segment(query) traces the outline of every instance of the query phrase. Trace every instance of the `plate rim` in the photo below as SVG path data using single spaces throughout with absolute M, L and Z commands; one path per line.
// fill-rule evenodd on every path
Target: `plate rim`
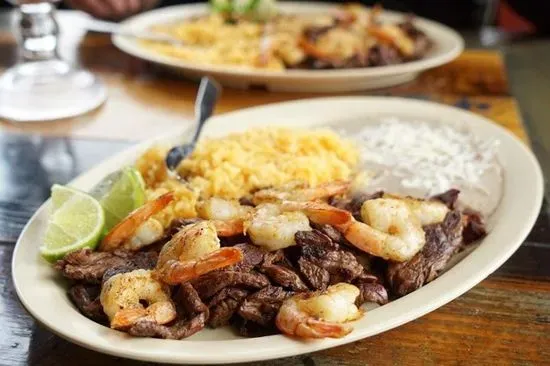
M 393 97 L 331 97 L 327 98 L 316 98 L 272 104 L 250 108 L 221 115 L 215 119 L 223 124 L 223 119 L 229 119 L 239 115 L 261 113 L 261 110 L 284 107 L 291 108 L 303 103 L 339 103 L 347 101 L 354 103 L 385 101 L 389 103 L 402 103 L 424 107 L 438 108 L 442 110 L 452 110 L 472 119 L 489 123 L 493 128 L 497 128 L 516 148 L 520 148 L 527 162 L 533 169 L 534 178 L 529 214 L 523 217 L 523 223 L 514 234 L 515 240 L 510 240 L 505 252 L 497 253 L 497 259 L 492 258 L 482 269 L 469 274 L 453 287 L 452 291 L 440 295 L 433 299 L 421 303 L 422 310 L 412 310 L 398 316 L 390 317 L 391 322 L 385 324 L 366 335 L 360 334 L 360 329 L 356 329 L 348 337 L 337 340 L 326 340 L 311 342 L 296 342 L 282 336 L 271 336 L 285 339 L 283 345 L 300 345 L 295 348 L 279 349 L 275 348 L 261 354 L 255 353 L 240 353 L 229 360 L 213 355 L 208 355 L 209 358 L 186 355 L 175 355 L 141 352 L 143 350 L 121 351 L 115 347 L 107 348 L 82 341 L 78 335 L 64 333 L 62 327 L 52 326 L 51 321 L 45 320 L 27 303 L 22 289 L 18 286 L 16 265 L 23 242 L 31 225 L 39 214 L 48 207 L 49 200 L 42 204 L 26 225 L 17 241 L 11 262 L 12 270 L 12 281 L 20 302 L 33 318 L 59 336 L 81 346 L 100 352 L 133 359 L 169 363 L 228 363 L 254 361 L 277 358 L 312 352 L 356 341 L 394 328 L 404 323 L 414 320 L 455 299 L 483 280 L 506 261 L 521 245 L 532 228 L 540 211 L 543 198 L 543 177 L 541 168 L 533 152 L 514 135 L 503 127 L 492 122 L 488 119 L 471 112 L 437 103 Z M 101 162 L 72 180 L 71 185 L 111 162 L 123 159 L 127 161 L 141 150 L 159 141 L 166 140 L 166 136 L 173 136 L 173 133 L 167 133 L 130 147 Z M 253 343 L 261 342 L 262 337 L 242 340 L 204 341 L 187 341 L 194 345 L 212 346 L 216 343 L 240 342 Z M 403 303 L 410 296 L 432 287 L 448 274 L 451 270 L 439 278 L 408 296 L 395 301 L 381 308 Z M 85 325 L 103 327 L 82 316 Z M 181 345 L 181 341 L 153 340 L 157 342 L 176 342 Z M 460 266 L 468 257 L 455 265 Z
M 339 79 L 347 77 L 375 77 L 414 73 L 436 67 L 447 63 L 457 58 L 463 52 L 465 42 L 463 37 L 455 30 L 441 23 L 421 17 L 416 17 L 417 20 L 431 27 L 438 29 L 438 34 L 444 34 L 452 40 L 454 45 L 447 53 L 400 64 L 361 68 L 349 69 L 319 70 L 295 70 L 271 71 L 216 65 L 200 65 L 196 63 L 177 60 L 168 56 L 154 54 L 134 43 L 136 42 L 121 35 L 113 34 L 111 38 L 114 45 L 127 54 L 149 61 L 174 68 L 207 74 L 212 73 L 217 75 L 247 77 L 258 79 L 268 78 L 276 80 L 301 79 L 313 80 L 318 79 Z M 135 24 L 156 17 L 160 18 L 171 12 L 181 13 L 192 10 L 206 12 L 209 5 L 202 3 L 192 4 L 176 5 L 147 11 L 131 17 L 120 23 L 121 29 L 129 29 Z M 305 9 L 331 9 L 338 5 L 337 3 L 309 2 L 302 2 L 286 1 L 279 4 L 282 9 L 300 8 Z M 406 13 L 388 10 L 384 10 L 381 16 L 388 15 L 394 17 L 405 17 Z

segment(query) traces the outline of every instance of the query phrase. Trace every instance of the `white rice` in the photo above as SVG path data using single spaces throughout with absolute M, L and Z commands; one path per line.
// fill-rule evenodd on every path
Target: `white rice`
M 381 123 L 364 127 L 356 137 L 360 150 L 360 156 L 362 163 L 370 169 L 377 168 L 378 172 L 383 175 L 391 174 L 395 178 L 399 179 L 402 187 L 419 190 L 429 195 L 440 193 L 452 188 L 458 188 L 466 186 L 482 189 L 482 179 L 485 173 L 498 163 L 496 157 L 499 141 L 494 139 L 481 140 L 468 131 L 458 129 L 446 124 L 438 125 L 415 121 L 406 121 L 395 118 L 385 118 Z

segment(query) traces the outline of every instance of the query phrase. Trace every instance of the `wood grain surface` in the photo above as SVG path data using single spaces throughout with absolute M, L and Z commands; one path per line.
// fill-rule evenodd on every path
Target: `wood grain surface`
M 77 174 L 131 143 L 191 122 L 196 84 L 182 79 L 167 71 L 124 54 L 113 47 L 107 36 L 87 35 L 80 47 L 75 47 L 82 35 L 75 31 L 62 43 L 61 52 L 67 58 L 80 61 L 103 79 L 109 87 L 109 99 L 105 105 L 86 116 L 54 123 L 29 125 L 0 122 L 0 189 L 0 365 L 154 365 L 103 355 L 70 343 L 51 333 L 33 321 L 18 302 L 11 280 L 10 264 L 15 235 L 32 212 L 47 196 L 47 189 L 53 182 L 64 183 Z M 477 286 L 462 296 L 425 316 L 385 333 L 344 346 L 311 354 L 254 364 L 264 366 L 295 365 L 550 365 L 550 219 L 545 205 L 529 238 L 502 267 Z M 395 88 L 359 94 L 364 95 L 394 95 L 442 102 L 484 115 L 510 130 L 525 142 L 529 143 L 516 102 L 507 79 L 502 53 L 484 50 L 467 50 L 457 61 L 425 73 L 412 83 Z M 312 97 L 312 94 L 288 94 L 226 89 L 216 113 L 221 113 L 262 104 Z M 8 67 L 16 61 L 15 39 L 4 30 L 8 27 L 8 15 L 0 13 L 0 69 Z M 63 156 L 68 150 L 75 160 L 63 169 L 57 160 L 48 164 L 41 163 L 47 151 L 59 152 L 54 156 Z M 530 140 L 539 142 L 545 124 L 539 124 Z M 72 26 L 74 18 L 61 16 L 62 27 Z M 515 63 L 526 68 L 530 65 L 528 57 L 520 58 Z M 525 91 L 522 95 L 543 100 L 535 91 Z M 542 55 L 550 46 L 547 41 L 536 55 Z M 536 81 L 536 76 L 525 71 L 522 75 Z M 517 52 L 531 52 L 520 47 Z

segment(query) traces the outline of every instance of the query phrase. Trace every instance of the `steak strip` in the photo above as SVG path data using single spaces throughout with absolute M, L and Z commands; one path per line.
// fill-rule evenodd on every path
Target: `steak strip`
M 239 262 L 233 265 L 226 268 L 225 270 L 237 271 L 242 272 L 248 272 L 261 264 L 269 253 L 265 250 L 255 245 L 246 243 L 238 244 L 233 247 L 240 249 L 243 255 L 243 259 Z
M 273 321 L 279 310 L 284 300 L 292 296 L 293 292 L 285 291 L 282 287 L 274 286 L 268 286 L 251 295 L 243 302 L 238 311 L 238 314 L 244 319 L 261 325 L 265 327 L 273 325 Z
M 151 321 L 139 321 L 128 329 L 130 335 L 141 337 L 153 337 L 167 339 L 182 339 L 191 336 L 204 328 L 209 315 L 208 307 L 201 301 L 196 291 L 190 283 L 183 283 L 180 287 L 175 296 L 176 303 L 178 304 L 178 314 L 180 319 L 171 325 L 161 325 Z
M 189 320 L 181 320 L 170 326 L 160 325 L 151 321 L 141 321 L 129 328 L 128 333 L 133 336 L 144 337 L 153 337 L 167 339 L 174 339 L 179 340 L 191 336 L 204 328 L 208 317 L 208 313 L 201 313 Z
M 99 286 L 93 285 L 76 284 L 69 289 L 68 293 L 72 301 L 82 314 L 88 318 L 100 323 L 107 323 L 107 318 L 103 310 L 99 297 L 101 290 Z
M 223 289 L 212 298 L 209 303 L 210 312 L 210 316 L 208 320 L 208 325 L 214 328 L 228 324 L 233 315 L 234 315 L 245 298 L 250 294 L 248 290 L 228 287 Z
M 290 289 L 294 291 L 307 291 L 308 287 L 304 283 L 300 277 L 296 272 L 290 268 L 280 265 L 271 264 L 262 266 L 261 271 L 267 275 L 271 280 L 274 283 L 283 287 Z
M 182 284 L 176 294 L 175 299 L 182 307 L 188 317 L 191 317 L 198 313 L 208 312 L 208 308 L 202 301 L 194 287 L 189 283 L 187 282 Z
M 65 277 L 70 279 L 84 282 L 90 284 L 98 284 L 102 283 L 103 276 L 108 269 L 114 271 L 115 268 L 125 268 L 120 272 L 126 272 L 137 269 L 151 269 L 155 267 L 157 259 L 157 254 L 153 252 L 132 252 L 119 250 L 112 252 L 94 252 L 87 248 L 68 253 L 64 259 L 58 261 L 53 267 L 61 272 Z
M 367 302 L 373 302 L 382 305 L 388 303 L 388 294 L 386 288 L 381 284 L 377 282 L 362 282 L 354 284 L 360 289 L 360 294 L 356 300 L 356 305 L 359 306 Z
M 454 210 L 456 202 L 460 193 L 460 191 L 456 189 L 450 189 L 440 194 L 433 196 L 432 199 L 442 201 L 450 210 Z
M 341 198 L 333 198 L 330 203 L 334 206 L 338 208 L 346 210 L 352 213 L 355 219 L 362 222 L 361 213 L 361 207 L 365 201 L 370 200 L 381 198 L 385 195 L 383 191 L 378 191 L 373 193 L 362 193 L 354 195 L 352 198 L 343 199 Z
M 298 266 L 300 271 L 302 275 L 308 283 L 310 287 L 314 290 L 325 290 L 330 282 L 330 275 L 327 270 L 316 265 L 303 258 L 299 258 L 298 262 Z
M 226 287 L 242 287 L 255 289 L 259 289 L 268 286 L 270 283 L 266 276 L 262 274 L 253 272 L 241 272 L 226 270 L 221 270 L 205 274 L 192 283 L 203 301 L 210 298 L 221 290 Z
M 330 283 L 346 282 L 350 283 L 364 272 L 364 267 L 358 262 L 356 257 L 351 252 L 339 249 L 338 244 L 333 243 L 330 237 L 316 230 L 312 231 L 298 231 L 295 236 L 296 243 L 300 246 L 302 262 L 301 269 L 304 276 L 313 287 L 323 286 L 324 280 L 321 278 L 309 278 L 306 276 L 316 270 L 309 265 L 312 264 L 327 271 L 330 276 Z M 325 276 L 322 272 L 318 276 Z M 310 262 L 307 265 L 304 261 Z
M 465 216 L 465 224 L 463 232 L 463 244 L 467 245 L 477 241 L 483 238 L 487 233 L 483 220 L 479 214 L 475 212 L 464 212 Z
M 389 263 L 387 270 L 387 277 L 388 283 L 393 293 L 398 296 L 403 296 L 417 289 L 436 278 L 452 256 L 460 247 L 462 243 L 463 219 L 461 212 L 457 211 L 451 211 L 446 216 L 442 223 L 427 225 L 424 229 L 425 231 L 426 243 L 423 249 L 410 260 L 402 263 Z

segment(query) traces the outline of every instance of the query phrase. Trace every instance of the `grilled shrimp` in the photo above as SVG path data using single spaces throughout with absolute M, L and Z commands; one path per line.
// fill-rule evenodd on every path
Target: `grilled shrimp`
M 345 193 L 350 188 L 350 181 L 333 181 L 310 188 L 285 187 L 278 189 L 264 189 L 256 192 L 253 196 L 253 200 L 254 204 L 258 204 L 266 202 L 289 201 L 311 201 L 329 197 Z
M 294 244 L 293 236 L 296 231 L 310 229 L 306 215 L 323 215 L 326 204 L 311 202 L 284 202 L 279 204 L 271 203 L 261 204 L 254 208 L 246 206 L 240 206 L 238 203 L 221 199 L 215 199 L 203 204 L 201 208 L 203 218 L 208 218 L 214 226 L 219 237 L 225 237 L 248 233 L 253 242 L 270 250 L 280 249 Z M 290 211 L 304 211 L 305 215 L 299 212 Z
M 401 262 L 411 258 L 425 245 L 425 236 L 420 221 L 411 211 L 406 203 L 401 200 L 389 199 L 379 199 L 364 201 L 362 208 L 362 218 L 364 222 L 356 221 L 350 212 L 319 202 L 284 202 L 279 206 L 285 211 L 301 211 L 314 223 L 332 225 L 343 234 L 348 241 L 359 249 L 376 256 Z
M 245 229 L 247 234 L 253 243 L 266 249 L 266 250 L 273 251 L 291 246 L 296 244 L 294 237 L 296 232 L 311 230 L 307 216 L 301 212 L 283 212 L 278 204 L 265 203 L 257 207 L 250 219 L 245 222 Z
M 243 222 L 253 209 L 252 207 L 240 205 L 237 201 L 232 201 L 214 197 L 197 204 L 196 208 L 198 213 L 201 218 L 211 220 L 216 229 L 218 236 L 223 237 L 238 235 L 244 233 Z
M 353 216 L 347 211 L 336 208 L 335 207 L 322 202 L 308 202 L 282 201 L 279 206 L 281 210 L 287 212 L 298 211 L 303 213 L 312 221 L 318 224 L 327 224 L 334 225 L 343 224 L 349 221 Z
M 348 211 L 341 210 L 322 202 L 305 202 L 283 201 L 278 204 L 270 203 L 265 203 L 257 206 L 253 215 L 244 224 L 246 233 L 254 244 L 263 247 L 267 250 L 272 251 L 288 247 L 296 244 L 294 237 L 297 231 L 307 231 L 311 230 L 309 220 L 319 224 L 329 224 L 334 225 L 347 223 L 352 216 Z
M 382 198 L 365 201 L 362 206 L 361 211 L 362 222 L 357 221 L 352 218 L 348 223 L 335 226 L 345 237 L 351 243 L 358 248 L 375 256 L 400 262 L 406 261 L 412 258 L 425 245 L 425 233 L 419 220 L 411 211 L 404 201 L 396 199 Z
M 174 285 L 185 282 L 204 274 L 236 263 L 242 260 L 243 256 L 241 251 L 237 248 L 229 247 L 220 248 L 220 244 L 214 224 L 208 221 L 200 221 L 200 222 L 190 225 L 184 227 L 168 242 L 162 248 L 158 258 L 156 269 L 157 277 L 167 284 Z
M 323 338 L 327 337 L 336 338 L 342 337 L 350 333 L 353 329 L 350 325 L 345 323 L 357 319 L 363 315 L 354 303 L 361 291 L 355 286 L 345 283 L 338 283 L 327 288 L 324 292 L 308 293 L 300 293 L 284 301 L 276 317 L 276 325 L 279 330 L 285 334 L 302 338 Z
M 415 49 L 414 41 L 400 28 L 396 25 L 392 24 L 382 24 L 380 25 L 374 25 L 370 26 L 368 30 L 370 35 L 371 35 L 380 41 L 385 43 L 389 43 L 393 45 L 400 51 L 403 56 L 408 57 L 413 57 Z
M 176 309 L 170 298 L 170 291 L 168 286 L 158 281 L 152 277 L 150 270 L 139 269 L 131 272 L 117 274 L 108 279 L 103 285 L 100 296 L 100 301 L 104 311 L 110 321 L 111 328 L 118 329 L 124 329 L 129 327 L 139 321 L 148 321 L 160 324 L 165 324 L 173 320 L 176 316 Z M 147 306 L 141 305 L 143 301 L 147 303 Z
M 342 224 L 348 221 L 351 215 L 347 211 L 340 210 L 321 202 L 293 201 L 280 201 L 276 203 L 262 203 L 254 208 L 242 206 L 235 202 L 218 199 L 211 199 L 201 204 L 199 211 L 203 218 L 213 219 L 211 223 L 220 237 L 237 235 L 245 233 L 249 236 L 253 243 L 266 249 L 272 251 L 295 245 L 294 235 L 298 231 L 310 230 L 309 219 L 318 223 Z M 349 182 L 335 182 L 315 188 L 299 190 L 303 194 L 299 197 L 311 199 L 325 197 L 344 192 L 349 186 Z M 257 193 L 261 199 L 272 199 L 276 201 L 285 197 L 294 197 L 292 192 L 265 190 Z
M 162 237 L 164 232 L 162 224 L 151 217 L 167 206 L 174 198 L 173 192 L 169 192 L 147 203 L 132 212 L 109 232 L 101 242 L 99 250 L 104 251 L 112 251 L 120 248 L 135 251 L 156 241 Z
M 226 221 L 240 219 L 248 213 L 252 208 L 252 207 L 240 205 L 237 201 L 228 200 L 220 198 L 214 197 L 197 203 L 196 208 L 199 217 L 209 220 L 217 220 Z
M 422 226 L 438 223 L 442 222 L 449 211 L 448 207 L 443 202 L 436 200 L 423 200 L 410 197 L 401 197 L 393 195 L 384 194 L 384 198 L 388 198 L 399 199 L 407 205 L 411 211 L 419 220 Z

